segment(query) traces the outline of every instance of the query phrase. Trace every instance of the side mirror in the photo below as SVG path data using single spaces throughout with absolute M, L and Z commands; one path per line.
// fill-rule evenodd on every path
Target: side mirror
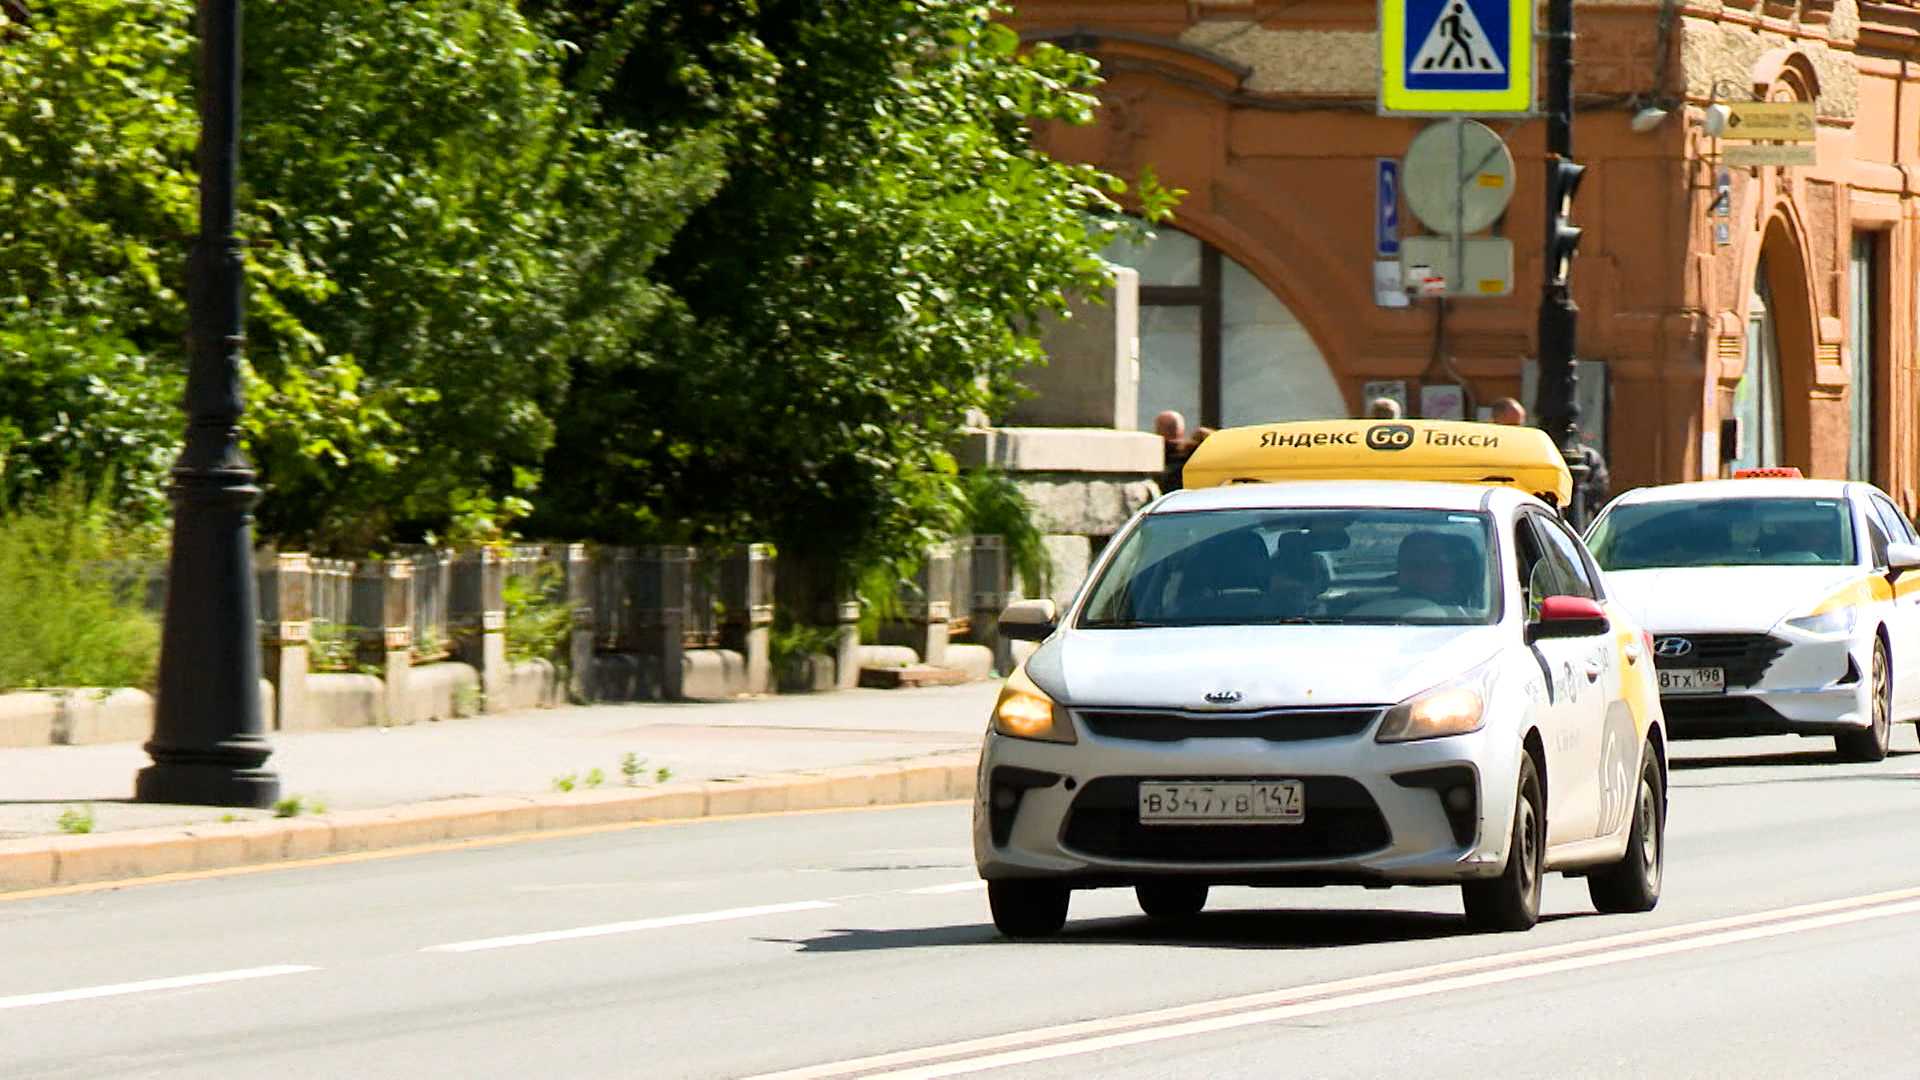
M 1527 638 L 1529 642 L 1545 639 L 1595 636 L 1608 632 L 1610 626 L 1603 609 L 1592 599 L 1568 596 L 1550 596 L 1541 601 L 1538 618 L 1527 625 Z
M 998 619 L 998 630 L 1001 637 L 1011 640 L 1043 641 L 1056 630 L 1056 607 L 1052 599 L 1026 599 L 1011 602 L 1003 610 Z
M 1920 545 L 1901 543 L 1890 543 L 1887 548 L 1887 557 L 1889 570 L 1896 573 L 1909 570 L 1920 569 Z

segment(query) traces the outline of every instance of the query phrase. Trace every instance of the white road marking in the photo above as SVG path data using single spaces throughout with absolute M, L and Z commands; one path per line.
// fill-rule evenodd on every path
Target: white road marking
M 858 1075 L 865 1080 L 930 1080 L 1416 998 L 1891 917 L 1920 913 L 1920 889 L 1908 889 L 1518 951 L 1157 1010 L 1047 1027 L 759 1075 L 748 1080 L 827 1080 Z
M 524 934 L 425 947 L 422 952 L 450 952 L 461 953 L 594 937 L 836 907 L 835 903 L 823 901 L 805 901 L 792 903 L 741 908 L 676 916 L 638 920 L 561 930 Z
M 322 970 L 317 967 L 302 965 L 280 965 L 150 980 L 69 990 L 4 997 L 0 997 L 0 1010 L 21 1008 L 208 985 Z
M 985 880 L 972 880 L 918 888 L 904 891 L 912 895 L 939 895 L 984 890 L 986 886 Z

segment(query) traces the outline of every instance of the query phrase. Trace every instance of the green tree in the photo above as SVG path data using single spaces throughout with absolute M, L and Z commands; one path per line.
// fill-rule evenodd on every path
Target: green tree
M 615 78 L 602 88 L 612 117 L 659 126 L 693 115 L 727 132 L 728 176 L 717 194 L 690 218 L 654 271 L 675 296 L 624 356 L 577 366 L 548 473 L 543 521 L 550 531 L 606 537 L 770 538 L 813 560 L 867 563 L 897 558 L 951 525 L 958 492 L 950 445 L 970 409 L 996 410 L 1015 390 L 1013 373 L 1040 357 L 1031 333 L 1034 317 L 1103 274 L 1097 255 L 1113 225 L 1087 214 L 1121 187 L 1111 176 L 1049 159 L 1031 145 L 1032 124 L 1089 121 L 1097 77 L 1091 60 L 1044 45 L 1026 51 L 985 5 L 957 0 L 766 0 L 758 4 L 686 6 L 566 4 L 576 22 L 600 29 L 584 49 L 624 48 Z
M 661 300 L 645 269 L 718 175 L 717 150 L 697 138 L 663 146 L 632 130 L 597 130 L 561 82 L 561 53 L 506 0 L 382 0 L 344 5 L 312 0 L 281 0 L 273 17 L 250 23 L 246 170 L 252 205 L 284 256 L 324 275 L 327 287 L 283 297 L 288 320 L 273 329 L 256 359 L 271 407 L 254 440 L 270 494 L 261 519 L 275 535 L 325 548 L 355 550 L 429 534 L 456 539 L 497 534 L 527 506 L 572 362 L 591 363 L 612 344 L 626 343 Z
M 0 409 L 0 476 L 9 505 L 72 476 L 95 488 L 112 476 L 131 505 L 151 515 L 161 514 L 169 446 L 178 440 L 179 340 L 185 326 L 177 287 L 185 250 L 178 238 L 192 230 L 194 183 L 187 169 L 197 129 L 187 81 L 189 6 L 173 0 L 71 0 L 40 11 L 30 29 L 15 26 L 0 55 L 0 206 Z

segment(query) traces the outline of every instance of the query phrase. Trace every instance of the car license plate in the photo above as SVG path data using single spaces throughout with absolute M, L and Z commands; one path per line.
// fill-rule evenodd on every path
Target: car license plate
M 1138 790 L 1138 816 L 1141 824 L 1298 824 L 1304 820 L 1304 782 L 1296 780 L 1238 783 L 1142 783 Z
M 1723 693 L 1726 688 L 1724 668 L 1697 668 L 1693 669 L 1663 669 L 1658 671 L 1660 693 L 1677 695 L 1688 694 Z

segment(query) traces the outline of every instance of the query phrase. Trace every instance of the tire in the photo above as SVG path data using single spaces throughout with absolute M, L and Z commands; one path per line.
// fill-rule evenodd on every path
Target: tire
M 1872 663 L 1873 694 L 1872 723 L 1868 728 L 1835 734 L 1835 748 L 1841 759 L 1850 762 L 1870 763 L 1886 759 L 1891 737 L 1891 697 L 1890 670 L 1885 643 L 1876 638 Z
M 1512 837 L 1506 865 L 1498 878 L 1467 882 L 1461 885 L 1467 921 L 1476 930 L 1515 931 L 1531 929 L 1539 919 L 1545 856 L 1545 825 L 1544 804 L 1538 772 L 1530 753 L 1521 755 Z
M 1188 919 L 1198 914 L 1204 909 L 1208 896 L 1209 885 L 1179 881 L 1166 881 L 1137 885 L 1135 891 L 1139 905 L 1144 913 L 1151 918 L 1166 920 Z
M 1009 938 L 1028 939 L 1051 937 L 1064 927 L 1069 907 L 1070 891 L 1066 886 L 1039 880 L 1012 879 L 988 881 L 988 899 L 994 925 Z
M 1659 900 L 1664 871 L 1664 833 L 1666 802 L 1660 768 L 1651 748 L 1645 752 L 1629 834 L 1627 849 L 1621 861 L 1592 872 L 1587 881 L 1590 897 L 1597 911 L 1604 913 L 1640 913 L 1651 911 Z

